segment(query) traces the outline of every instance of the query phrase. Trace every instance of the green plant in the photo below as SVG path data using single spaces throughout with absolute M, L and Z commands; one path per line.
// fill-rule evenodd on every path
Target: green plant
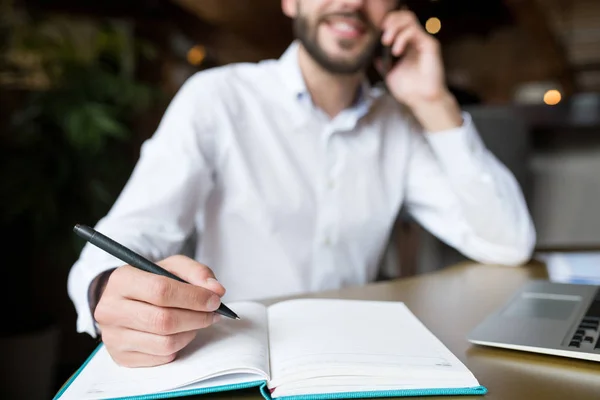
M 0 64 L 18 70 L 21 77 L 34 76 L 38 87 L 27 89 L 23 101 L 13 115 L 6 130 L 0 137 L 0 181 L 2 186 L 0 223 L 10 239 L 4 243 L 5 278 L 15 289 L 7 300 L 22 306 L 15 313 L 13 327 L 28 325 L 32 318 L 25 309 L 34 314 L 43 300 L 35 288 L 46 284 L 38 281 L 49 276 L 66 277 L 65 271 L 75 260 L 83 244 L 72 233 L 72 226 L 78 222 L 93 223 L 107 212 L 130 174 L 134 162 L 131 144 L 135 119 L 157 100 L 158 91 L 136 80 L 133 73 L 134 61 L 142 50 L 148 55 L 148 47 L 140 47 L 125 28 L 116 22 L 106 21 L 100 23 L 64 17 L 47 17 L 36 21 L 20 14 L 9 31 L 8 52 L 13 61 Z M 66 284 L 63 280 L 52 290 L 66 292 Z

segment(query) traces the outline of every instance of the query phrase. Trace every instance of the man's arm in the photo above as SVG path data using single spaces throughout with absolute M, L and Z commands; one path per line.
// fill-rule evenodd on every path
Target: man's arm
M 512 265 L 522 264 L 530 258 L 536 239 L 535 230 L 522 192 L 512 173 L 485 147 L 469 114 L 460 113 L 453 97 L 449 97 L 440 102 L 434 102 L 412 109 L 419 120 L 428 122 L 413 130 L 413 145 L 409 167 L 405 203 L 410 214 L 429 231 L 467 256 L 479 262 Z
M 183 243 L 193 230 L 196 215 L 201 209 L 212 187 L 212 143 L 213 126 L 210 118 L 211 114 L 202 103 L 205 98 L 208 85 L 202 74 L 197 74 L 186 82 L 169 105 L 155 134 L 143 144 L 137 165 L 122 192 L 110 211 L 95 227 L 99 231 L 150 259 L 157 261 L 179 252 Z M 78 313 L 77 330 L 96 336 L 92 310 L 98 301 L 98 292 L 89 286 L 104 272 L 122 265 L 121 261 L 94 246 L 86 244 L 79 258 L 70 271 L 68 283 L 68 291 Z
M 409 108 L 420 126 L 412 130 L 413 138 L 405 200 L 409 212 L 428 230 L 469 257 L 481 262 L 508 264 L 520 264 L 530 257 L 535 241 L 535 231 L 521 191 L 514 177 L 484 146 L 469 115 L 461 113 L 455 98 L 450 94 L 445 82 L 445 76 L 439 42 L 425 31 L 414 13 L 404 10 L 389 12 L 382 24 L 383 31 L 382 44 L 391 47 L 393 55 L 402 57 L 385 76 L 387 86 L 395 99 Z

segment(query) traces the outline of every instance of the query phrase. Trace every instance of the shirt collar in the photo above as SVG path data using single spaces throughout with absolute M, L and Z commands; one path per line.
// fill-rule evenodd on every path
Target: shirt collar
M 308 93 L 304 79 L 298 63 L 298 49 L 299 45 L 298 41 L 293 41 L 282 55 L 278 61 L 282 79 L 285 84 L 291 91 L 294 96 L 298 98 Z

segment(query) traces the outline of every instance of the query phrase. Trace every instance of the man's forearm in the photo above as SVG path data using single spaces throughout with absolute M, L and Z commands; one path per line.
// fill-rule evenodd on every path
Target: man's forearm
M 454 96 L 450 92 L 446 92 L 435 100 L 412 104 L 409 106 L 413 114 L 426 131 L 430 133 L 444 131 L 460 127 L 463 123 L 462 115 L 460 107 Z

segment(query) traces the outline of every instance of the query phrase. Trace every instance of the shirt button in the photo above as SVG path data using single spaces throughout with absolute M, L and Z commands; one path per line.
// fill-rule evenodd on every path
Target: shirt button
M 328 237 L 324 239 L 323 244 L 328 247 L 331 245 L 331 241 L 329 237 Z
M 335 187 L 335 183 L 331 178 L 328 182 L 328 187 L 329 189 L 333 189 Z

